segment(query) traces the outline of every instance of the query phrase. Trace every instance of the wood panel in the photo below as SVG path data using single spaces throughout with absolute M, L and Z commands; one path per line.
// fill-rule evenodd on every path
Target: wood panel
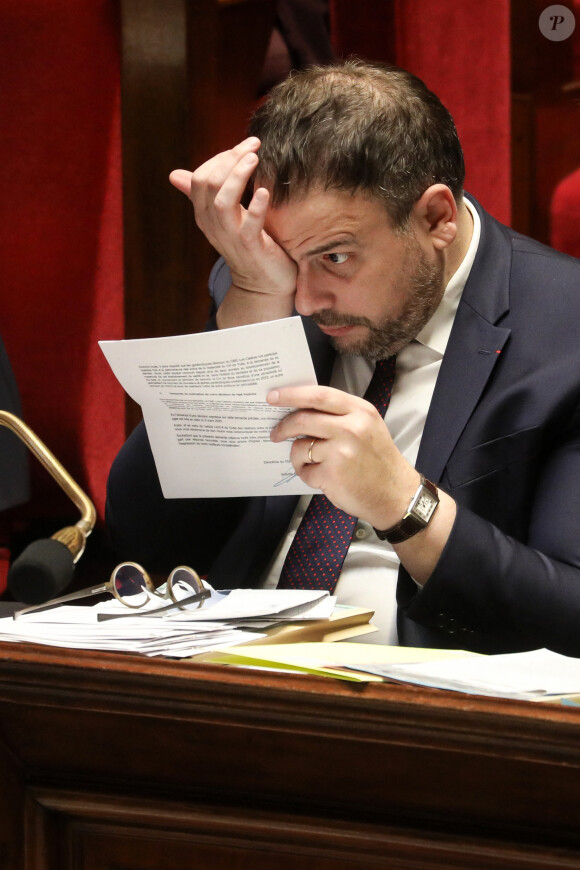
M 578 104 L 578 86 L 574 55 L 580 56 L 578 49 L 580 30 L 577 25 L 572 36 L 562 41 L 551 41 L 540 33 L 538 18 L 548 4 L 543 0 L 511 0 L 512 136 L 512 227 L 548 245 L 551 240 L 551 202 L 554 191 L 559 182 L 580 165 L 580 110 Z M 575 10 L 574 0 L 567 0 L 562 5 Z
M 0 746 L 18 774 L 0 800 L 0 809 L 13 817 L 12 831 L 0 830 L 0 853 L 7 857 L 2 870 L 148 870 L 152 868 L 271 868 L 315 870 L 330 868 L 513 868 L 580 867 L 580 768 L 579 713 L 574 708 L 487 699 L 393 685 L 358 685 L 311 677 L 228 669 L 224 667 L 121 656 L 4 645 L 0 647 Z M 25 846 L 8 844 L 18 829 Z M 26 793 L 25 812 L 18 791 Z
M 255 101 L 276 7 L 273 0 L 121 0 L 123 183 L 125 281 L 125 334 L 127 338 L 178 334 L 203 330 L 208 312 L 207 278 L 217 256 L 195 225 L 190 203 L 168 183 L 168 174 L 175 168 L 194 169 L 209 157 L 242 139 Z M 133 406 L 129 405 L 129 425 L 138 419 Z

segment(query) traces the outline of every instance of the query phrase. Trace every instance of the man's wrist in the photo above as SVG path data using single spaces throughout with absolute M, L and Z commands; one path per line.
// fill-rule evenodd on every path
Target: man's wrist
M 292 316 L 294 305 L 294 294 L 286 296 L 264 293 L 260 291 L 247 290 L 234 284 L 232 284 L 218 310 L 216 316 L 217 327 L 221 329 L 247 324 L 279 319 Z
M 295 285 L 286 289 L 275 288 L 273 284 L 266 288 L 259 286 L 245 286 L 232 280 L 230 290 L 240 294 L 247 294 L 258 299 L 265 299 L 288 300 L 293 301 L 295 293 Z
M 431 521 L 439 504 L 439 496 L 437 488 L 433 483 L 421 475 L 419 485 L 410 501 L 406 511 L 401 519 L 393 525 L 385 529 L 374 529 L 380 540 L 386 540 L 392 544 L 402 543 L 427 527 Z

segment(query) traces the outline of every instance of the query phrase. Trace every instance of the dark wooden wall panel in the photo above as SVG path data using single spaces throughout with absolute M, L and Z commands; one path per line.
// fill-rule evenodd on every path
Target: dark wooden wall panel
M 191 204 L 168 183 L 168 174 L 175 168 L 193 169 L 214 154 L 229 147 L 244 137 L 249 116 L 253 109 L 275 13 L 275 0 L 121 0 L 122 24 L 122 114 L 125 283 L 125 335 L 129 338 L 179 334 L 203 330 L 208 311 L 207 278 L 217 256 L 195 225 Z M 129 426 L 139 415 L 130 404 Z
M 551 201 L 555 188 L 562 179 L 580 166 L 580 85 L 574 57 L 579 55 L 580 29 L 577 22 L 575 31 L 567 40 L 550 42 L 540 31 L 538 21 L 540 14 L 549 4 L 542 0 L 512 0 L 511 4 L 512 176 L 512 225 L 517 230 L 547 244 L 551 242 Z M 578 9 L 573 0 L 565 0 L 563 5 L 574 11 L 578 20 Z

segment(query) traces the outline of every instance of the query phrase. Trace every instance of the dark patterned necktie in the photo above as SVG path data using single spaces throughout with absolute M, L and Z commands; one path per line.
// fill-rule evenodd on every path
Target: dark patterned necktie
M 278 588 L 326 589 L 332 594 L 340 574 L 357 522 L 357 517 L 348 514 L 336 507 L 323 495 L 314 495 L 302 519 L 288 553 L 281 572 Z M 373 376 L 364 397 L 374 405 L 383 417 L 386 412 L 390 400 L 395 374 L 395 356 L 377 362 Z

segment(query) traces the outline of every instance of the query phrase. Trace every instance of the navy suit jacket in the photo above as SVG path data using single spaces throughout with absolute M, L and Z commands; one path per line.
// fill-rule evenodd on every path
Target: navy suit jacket
M 564 256 L 497 223 L 475 203 L 482 221 L 481 239 L 474 264 L 462 295 L 429 410 L 416 464 L 418 469 L 454 497 L 459 508 L 451 536 L 431 578 L 421 590 L 401 568 L 397 593 L 399 640 L 404 645 L 465 648 L 489 653 L 545 647 L 580 656 L 580 261 Z M 109 483 L 108 520 L 114 542 L 126 558 L 141 559 L 164 570 L 184 561 L 207 573 L 215 587 L 250 586 L 258 581 L 287 526 L 297 499 L 290 497 L 163 500 L 143 425 L 139 426 L 123 448 L 112 469 Z M 304 320 L 320 383 L 328 383 L 333 357 L 325 338 L 310 321 Z M 212 276 L 216 295 L 228 283 L 225 265 L 219 262 Z

